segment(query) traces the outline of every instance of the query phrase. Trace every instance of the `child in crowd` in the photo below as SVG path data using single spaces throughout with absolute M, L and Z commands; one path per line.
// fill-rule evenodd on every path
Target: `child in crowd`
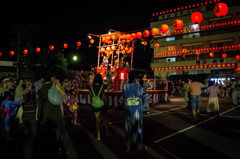
M 79 108 L 79 106 L 76 100 L 76 96 L 75 91 L 74 89 L 70 90 L 69 99 L 69 101 L 67 103 L 68 108 L 69 106 L 69 110 L 72 114 L 72 124 L 77 125 L 75 126 L 79 126 L 79 123 L 77 123 L 77 115 L 78 115 L 77 111 Z
M 17 110 L 19 105 L 23 102 L 23 100 L 15 101 L 12 100 L 14 95 L 14 93 L 12 92 L 5 92 L 5 100 L 3 100 L 0 107 L 1 119 L 1 129 L 3 133 L 2 135 L 7 138 L 9 137 L 10 127 L 10 117 L 16 115 Z

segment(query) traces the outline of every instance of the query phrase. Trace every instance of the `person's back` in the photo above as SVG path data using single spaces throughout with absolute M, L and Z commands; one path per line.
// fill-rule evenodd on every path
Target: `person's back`
M 219 88 L 220 87 L 214 85 L 210 86 L 207 90 L 209 91 L 209 98 L 213 98 L 218 97 L 218 93 L 217 95 Z
M 191 83 L 186 87 L 190 89 L 190 92 L 191 96 L 197 96 L 201 95 L 201 88 L 204 88 L 205 87 L 202 83 L 198 82 L 193 82 Z

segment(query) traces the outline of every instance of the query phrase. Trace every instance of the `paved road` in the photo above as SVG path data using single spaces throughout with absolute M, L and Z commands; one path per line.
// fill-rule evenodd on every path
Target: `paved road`
M 190 111 L 185 109 L 184 104 L 184 99 L 181 97 L 173 97 L 169 103 L 164 103 L 151 106 L 150 114 L 144 114 L 144 142 L 148 147 L 147 151 L 140 153 L 135 149 L 129 154 L 124 154 L 124 114 L 122 110 L 116 110 L 114 109 L 109 111 L 109 121 L 113 135 L 110 137 L 105 137 L 104 126 L 102 129 L 103 134 L 101 141 L 96 141 L 95 136 L 94 118 L 89 106 L 81 106 L 79 113 L 79 121 L 81 122 L 81 126 L 77 127 L 71 125 L 69 121 L 69 114 L 65 113 L 66 126 L 77 152 L 78 158 L 89 159 L 126 159 L 130 158 L 147 159 L 201 159 L 240 159 L 240 153 L 239 149 L 240 145 L 240 107 L 234 108 L 232 105 L 231 99 L 220 99 L 220 117 L 212 117 L 205 112 L 208 98 L 202 98 L 202 114 L 200 120 L 197 124 L 192 124 L 192 116 Z M 0 159 L 9 158 L 41 158 L 41 150 L 37 151 L 34 147 L 35 143 L 38 142 L 36 134 L 37 134 L 36 122 L 34 119 L 34 107 L 30 105 L 25 108 L 24 119 L 26 121 L 26 125 L 24 129 L 18 132 L 14 140 L 10 141 L 0 141 Z M 57 158 L 64 158 L 62 155 Z

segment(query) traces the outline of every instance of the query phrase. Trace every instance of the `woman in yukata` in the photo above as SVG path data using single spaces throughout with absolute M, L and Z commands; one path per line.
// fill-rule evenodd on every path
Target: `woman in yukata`
M 129 83 L 125 84 L 123 87 L 123 96 L 120 100 L 121 104 L 122 102 L 124 106 L 125 118 L 125 135 L 126 153 L 129 153 L 131 150 L 131 144 L 137 144 L 138 146 L 138 151 L 143 151 L 147 148 L 143 145 L 143 115 L 142 111 L 143 103 L 144 103 L 148 100 L 148 96 L 145 90 L 143 87 L 136 83 L 135 84 L 136 72 L 132 70 L 129 74 Z

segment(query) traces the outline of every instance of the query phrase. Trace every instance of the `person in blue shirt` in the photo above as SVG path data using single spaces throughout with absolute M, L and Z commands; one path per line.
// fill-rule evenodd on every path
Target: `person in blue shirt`
M 123 96 L 120 101 L 124 105 L 125 119 L 125 137 L 126 151 L 124 152 L 129 153 L 131 150 L 131 144 L 137 144 L 139 149 L 137 150 L 142 151 L 146 148 L 143 144 L 143 114 L 142 110 L 143 104 L 144 103 L 148 100 L 148 96 L 144 88 L 140 85 L 136 83 L 135 84 L 136 73 L 135 71 L 131 71 L 128 76 L 129 78 L 129 82 L 123 86 Z
M 5 137 L 9 136 L 10 126 L 10 122 L 9 124 L 10 118 L 10 117 L 16 115 L 16 114 L 18 107 L 22 102 L 23 101 L 12 101 L 11 98 L 12 97 L 11 94 L 13 93 L 9 92 L 6 92 L 5 95 L 5 100 L 3 100 L 0 107 L 1 117 L 1 131 L 2 129 L 4 136 L 5 134 Z

